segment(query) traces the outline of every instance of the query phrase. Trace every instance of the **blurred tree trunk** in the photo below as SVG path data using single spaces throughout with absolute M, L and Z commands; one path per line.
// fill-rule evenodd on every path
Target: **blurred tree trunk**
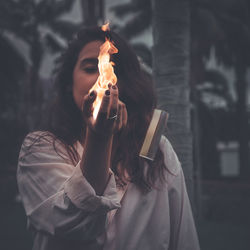
M 154 41 L 153 54 L 153 72 L 157 90 L 158 98 L 158 107 L 169 112 L 170 116 L 168 123 L 167 136 L 171 142 L 180 160 L 185 176 L 189 196 L 192 204 L 194 199 L 193 190 L 193 157 L 191 127 L 189 85 L 190 43 L 190 4 L 189 0 L 174 0 L 162 1 L 152 0 L 153 10 L 153 37 Z
M 82 13 L 82 17 L 83 23 L 87 26 L 99 25 L 104 23 L 104 0 L 81 0 Z

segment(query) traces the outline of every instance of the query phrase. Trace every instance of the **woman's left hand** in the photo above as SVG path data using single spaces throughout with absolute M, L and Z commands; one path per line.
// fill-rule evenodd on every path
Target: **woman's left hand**
M 84 97 L 83 101 L 82 110 L 84 119 L 88 127 L 97 134 L 106 135 L 111 135 L 118 132 L 126 126 L 127 122 L 127 110 L 125 104 L 119 100 L 118 88 L 115 86 L 109 86 L 108 95 L 105 94 L 103 97 L 102 103 L 96 120 L 94 120 L 93 115 L 93 104 L 98 94 L 94 91 Z

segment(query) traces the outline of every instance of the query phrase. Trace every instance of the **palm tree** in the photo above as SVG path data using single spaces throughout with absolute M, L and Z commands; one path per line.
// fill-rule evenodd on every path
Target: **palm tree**
M 112 7 L 111 9 L 114 13 L 117 18 L 121 19 L 133 13 L 132 17 L 122 26 L 115 25 L 111 24 L 113 29 L 115 29 L 124 37 L 129 40 L 139 35 L 148 29 L 151 25 L 152 19 L 152 15 L 151 0 L 135 0 L 127 3 L 117 5 Z M 152 63 L 152 59 L 151 48 L 147 44 L 139 42 L 134 42 L 131 44 L 137 53 L 137 54 L 142 60 L 149 72 L 151 73 Z
M 82 11 L 82 16 L 83 24 L 87 26 L 91 26 L 101 24 L 105 23 L 104 22 L 104 0 L 81 0 L 80 3 L 81 3 Z
M 70 10 L 74 2 L 66 0 L 61 1 L 51 0 L 38 1 L 28 0 L 20 0 L 18 1 L 12 0 L 0 2 L 0 29 L 3 32 L 9 32 L 23 41 L 29 46 L 29 56 L 31 63 L 29 70 L 27 85 L 24 92 L 24 101 L 27 103 L 23 109 L 26 113 L 32 113 L 32 116 L 39 113 L 39 108 L 42 101 L 42 88 L 39 84 L 39 80 L 40 78 L 39 73 L 45 50 L 50 49 L 51 52 L 58 52 L 63 48 L 62 39 L 67 39 L 68 41 L 79 26 L 64 20 L 60 19 L 62 15 Z M 36 124 L 28 124 L 31 129 Z M 39 115 L 34 116 L 39 118 Z
M 250 64 L 250 26 L 249 17 L 250 5 L 247 1 L 240 6 L 236 1 L 232 5 L 230 10 L 231 16 L 221 15 L 219 17 L 225 30 L 224 34 L 225 38 L 218 42 L 216 48 L 217 58 L 226 66 L 234 68 L 236 79 L 235 84 L 235 88 L 237 96 L 236 111 L 238 122 L 239 157 L 240 165 L 240 174 L 242 178 L 250 178 L 250 170 L 249 163 L 250 163 L 248 142 L 249 138 L 248 131 L 249 129 L 247 113 L 247 93 L 248 85 L 246 79 L 246 74 Z M 228 27 L 232 27 L 229 30 Z
M 1 34 L 0 37 L 0 68 L 1 66 L 0 75 L 1 88 L 0 95 L 0 146 L 1 150 L 0 154 L 1 168 L 2 171 L 8 169 L 10 165 L 15 165 L 16 163 L 17 155 L 16 155 L 19 149 L 18 137 L 19 125 L 17 119 L 19 107 L 20 99 L 20 80 L 24 79 L 25 75 L 27 71 L 26 62 L 17 50 L 13 45 L 9 43 L 8 39 Z M 13 144 L 10 142 L 14 142 Z
M 166 110 L 170 113 L 167 135 L 173 144 L 183 166 L 189 194 L 192 201 L 193 197 L 193 174 L 192 151 L 192 138 L 190 128 L 190 109 L 188 80 L 189 70 L 189 1 L 177 1 L 177 4 L 173 1 L 152 1 L 153 7 L 153 12 L 150 0 L 139 0 L 116 6 L 112 9 L 118 17 L 122 17 L 131 13 L 133 13 L 132 19 L 122 27 L 118 27 L 121 34 L 127 38 L 132 38 L 146 30 L 150 26 L 153 18 L 153 34 L 154 40 L 153 57 L 147 45 L 143 44 L 132 44 L 147 66 L 152 67 L 152 56 L 153 58 L 153 73 L 158 95 L 158 104 L 159 108 Z
M 199 176 L 201 176 L 201 168 L 200 149 L 202 145 L 208 145 L 202 142 L 200 136 L 201 119 L 204 117 L 204 110 L 207 114 L 206 117 L 211 117 L 210 110 L 208 106 L 201 102 L 203 93 L 209 92 L 213 95 L 219 96 L 225 100 L 226 106 L 231 113 L 234 108 L 235 104 L 230 95 L 229 90 L 228 83 L 222 75 L 217 72 L 211 72 L 206 69 L 206 63 L 210 58 L 212 49 L 215 49 L 215 54 L 217 62 L 229 67 L 235 68 L 237 79 L 235 84 L 237 92 L 238 136 L 240 147 L 240 157 L 241 177 L 250 176 L 248 143 L 249 139 L 249 127 L 247 123 L 246 101 L 247 87 L 245 76 L 247 65 L 249 65 L 249 47 L 250 43 L 249 38 L 249 9 L 250 2 L 242 0 L 238 1 L 234 0 L 226 1 L 221 0 L 216 2 L 193 0 L 190 7 L 191 13 L 191 43 L 190 88 L 193 106 L 192 131 L 196 131 L 193 136 L 194 154 L 194 162 L 196 181 L 198 184 L 195 189 L 197 193 L 196 198 L 200 195 L 201 190 L 199 186 Z M 151 23 L 152 14 L 151 9 L 148 5 L 149 0 L 144 1 L 136 0 L 113 8 L 117 16 L 121 18 L 132 13 L 132 19 L 123 26 L 118 28 L 125 37 L 131 38 L 148 28 Z M 140 55 L 146 61 L 148 66 L 151 66 L 151 57 L 150 49 L 147 45 L 143 45 Z M 209 132 L 212 133 L 209 152 L 216 152 L 216 139 L 215 132 L 210 129 L 214 126 L 209 126 Z M 203 84 L 208 80 L 212 86 L 207 87 Z M 212 154 L 214 160 L 212 164 L 216 164 L 216 154 Z M 218 170 L 214 165 L 215 172 L 218 176 Z M 232 127 L 230 122 L 227 126 Z M 140 19 L 141 15 L 144 19 Z
M 159 108 L 167 110 L 170 114 L 167 133 L 179 157 L 183 167 L 187 184 L 188 190 L 191 200 L 193 200 L 193 173 L 192 144 L 191 125 L 189 91 L 189 77 L 190 33 L 190 10 L 189 1 L 161 1 L 153 0 L 153 36 L 154 40 L 153 55 L 153 67 L 154 77 L 158 93 Z
M 1 192 L 1 195 L 8 194 L 8 200 L 12 200 L 17 191 L 16 182 L 16 163 L 23 137 L 35 124 L 34 119 L 38 120 L 40 116 L 39 111 L 43 100 L 37 100 L 42 97 L 42 87 L 40 84 L 40 76 L 39 72 L 44 53 L 49 50 L 54 53 L 60 51 L 64 45 L 61 41 L 70 39 L 79 25 L 68 22 L 61 19 L 61 15 L 69 11 L 74 2 L 73 0 L 61 0 L 63 1 L 49 0 L 38 1 L 30 0 L 9 0 L 5 1 L 0 1 L 0 63 L 1 67 L 0 76 L 1 87 L 0 98 L 0 139 L 1 137 L 0 145 L 1 151 L 0 156 L 1 166 L 0 171 L 1 181 L 9 192 Z M 26 44 L 29 48 L 28 61 L 22 54 L 16 43 L 15 38 L 17 38 Z
M 215 54 L 217 62 L 229 68 L 233 68 L 236 76 L 235 87 L 237 97 L 236 100 L 236 111 L 238 123 L 239 158 L 240 162 L 240 175 L 244 178 L 250 178 L 249 157 L 249 150 L 248 146 L 249 136 L 249 129 L 247 117 L 247 93 L 246 71 L 250 64 L 250 58 L 249 54 L 250 50 L 250 29 L 249 14 L 250 6 L 249 1 L 235 1 L 237 0 L 210 2 L 197 0 L 193 2 L 192 14 L 194 22 L 192 24 L 192 40 L 197 42 L 196 43 L 192 43 L 195 47 L 191 50 L 194 51 L 192 62 L 197 62 L 192 66 L 201 72 L 204 67 L 203 59 L 209 55 L 211 48 L 215 48 Z M 193 82 L 201 81 L 197 77 L 197 73 L 193 75 L 197 78 Z
M 118 5 L 111 8 L 111 9 L 115 14 L 118 18 L 122 18 L 127 15 L 133 13 L 133 17 L 121 27 L 118 27 L 121 34 L 128 39 L 130 39 L 146 30 L 151 24 L 152 16 L 151 1 L 149 0 L 135 0 L 127 3 L 121 4 Z

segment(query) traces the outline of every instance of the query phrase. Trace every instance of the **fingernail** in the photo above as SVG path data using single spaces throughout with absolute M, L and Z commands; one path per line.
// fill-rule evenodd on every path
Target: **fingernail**
M 94 91 L 93 91 L 88 95 L 91 97 L 95 96 L 94 95 Z
M 112 89 L 116 89 L 116 86 L 114 85 L 113 84 Z
M 110 91 L 108 90 L 106 90 L 105 93 L 106 96 L 109 96 L 110 95 Z
M 109 89 L 112 85 L 110 82 L 108 85 Z

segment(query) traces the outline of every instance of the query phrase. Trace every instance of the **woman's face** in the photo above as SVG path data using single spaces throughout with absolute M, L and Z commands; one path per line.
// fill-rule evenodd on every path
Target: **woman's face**
M 75 102 L 77 106 L 81 109 L 83 98 L 88 92 L 94 84 L 96 81 L 99 75 L 98 66 L 98 58 L 100 47 L 103 43 L 102 41 L 93 41 L 88 43 L 82 48 L 82 49 L 79 54 L 73 73 L 73 97 Z

